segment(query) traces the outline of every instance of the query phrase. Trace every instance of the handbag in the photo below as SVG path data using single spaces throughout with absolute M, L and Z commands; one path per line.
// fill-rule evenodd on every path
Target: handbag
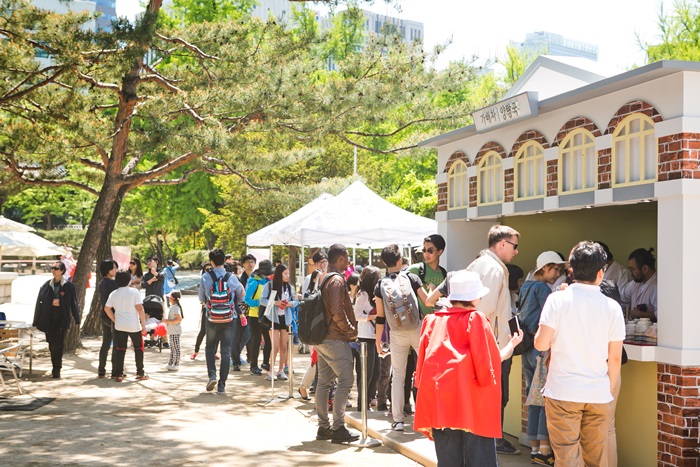
M 537 355 L 537 363 L 530 388 L 525 405 L 541 406 L 545 406 L 543 391 L 546 382 L 548 371 L 546 360 L 549 351 Z

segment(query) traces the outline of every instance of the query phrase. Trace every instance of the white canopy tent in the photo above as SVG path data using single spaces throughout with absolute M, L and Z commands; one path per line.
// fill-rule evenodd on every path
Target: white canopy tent
M 247 246 L 254 246 L 290 245 L 301 246 L 297 241 L 297 238 L 289 234 L 286 230 L 288 226 L 292 225 L 299 220 L 305 219 L 323 207 L 333 196 L 327 193 L 320 194 L 320 196 L 293 213 L 280 220 L 261 229 L 247 236 Z
M 356 181 L 337 196 L 323 195 L 289 216 L 248 236 L 246 242 L 250 246 L 288 245 L 303 246 L 328 246 L 335 243 L 342 243 L 349 247 L 366 248 L 381 248 L 392 243 L 408 246 L 422 245 L 423 238 L 437 232 L 437 222 L 404 210 L 383 199 L 360 181 Z

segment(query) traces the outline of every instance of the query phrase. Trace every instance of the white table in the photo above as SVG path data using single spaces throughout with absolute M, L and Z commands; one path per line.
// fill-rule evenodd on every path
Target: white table
M 29 334 L 30 339 L 30 343 L 29 345 L 30 349 L 29 368 L 29 374 L 32 374 L 33 354 L 33 340 L 34 328 L 30 325 L 23 321 L 0 320 L 0 328 L 9 329 L 20 329 Z

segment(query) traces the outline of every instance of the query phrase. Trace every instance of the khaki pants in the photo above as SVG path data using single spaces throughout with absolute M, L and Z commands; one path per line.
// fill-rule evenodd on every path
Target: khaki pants
M 616 407 L 620 392 L 621 386 L 621 374 L 618 378 L 613 394 L 614 399 L 609 403 L 609 407 L 608 442 L 608 467 L 617 467 L 618 461 L 616 435 L 615 416 Z
M 545 403 L 548 429 L 551 443 L 555 455 L 557 467 L 608 467 L 607 447 L 608 441 L 608 416 L 610 409 L 610 404 L 581 403 L 562 401 L 546 398 Z

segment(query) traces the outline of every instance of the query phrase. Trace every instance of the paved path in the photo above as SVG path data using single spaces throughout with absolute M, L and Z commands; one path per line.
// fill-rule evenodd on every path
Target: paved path
M 252 465 L 259 463 L 269 466 L 414 466 L 419 464 L 386 447 L 362 449 L 315 440 L 316 420 L 311 401 L 277 399 L 265 405 L 272 395 L 270 383 L 260 376 L 252 376 L 244 365 L 242 372 L 231 372 L 225 397 L 206 392 L 206 367 L 203 350 L 196 361 L 190 360 L 199 324 L 199 306 L 195 296 L 184 296 L 183 301 L 184 312 L 183 359 L 179 373 L 160 370 L 167 362 L 169 350 L 146 349 L 145 368 L 151 379 L 142 383 L 134 381 L 133 352 L 127 351 L 126 366 L 130 379 L 120 384 L 110 379 L 98 379 L 96 373 L 99 339 L 83 339 L 85 348 L 65 357 L 61 380 L 50 379 L 50 361 L 42 333 L 37 334 L 33 375 L 24 377 L 22 383 L 26 396 L 18 396 L 10 387 L 1 395 L 15 398 L 56 397 L 55 401 L 32 412 L 0 411 L 0 431 L 3 441 L 0 445 L 0 465 L 22 466 L 27 465 Z M 47 276 L 23 276 L 15 282 L 13 303 L 0 306 L 8 315 L 8 319 L 31 321 L 36 292 Z M 309 364 L 309 356 L 294 352 L 294 390 Z M 530 464 L 524 455 L 499 459 L 501 466 Z M 429 457 L 433 445 L 423 438 L 419 448 Z M 275 395 L 288 395 L 285 385 L 275 388 Z M 383 423 L 376 413 L 374 423 Z

